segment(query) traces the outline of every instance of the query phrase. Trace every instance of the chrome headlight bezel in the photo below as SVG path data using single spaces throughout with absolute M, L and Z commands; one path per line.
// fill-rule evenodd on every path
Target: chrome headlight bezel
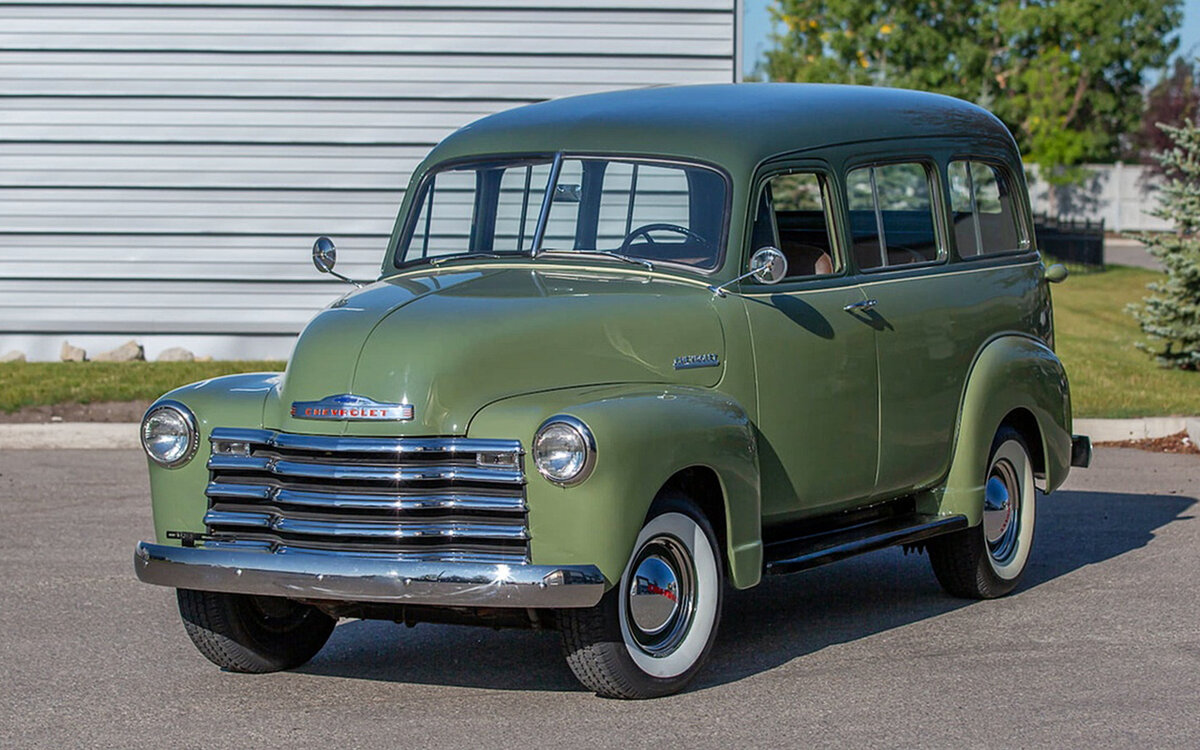
M 139 428 L 140 441 L 144 451 L 155 464 L 168 469 L 177 468 L 186 464 L 196 455 L 199 445 L 199 435 L 195 416 L 187 406 L 179 402 L 171 400 L 159 400 L 149 408 L 143 418 Z M 187 442 L 183 451 L 175 458 L 165 459 L 154 452 L 149 445 L 147 432 L 151 418 L 161 412 L 169 412 L 179 419 L 183 430 L 181 436 L 186 438 Z
M 592 433 L 585 423 L 575 417 L 559 414 L 546 419 L 535 432 L 531 445 L 530 453 L 539 473 L 548 481 L 559 486 L 568 487 L 577 485 L 587 479 L 594 467 L 596 460 L 596 443 Z M 566 435 L 578 446 L 576 451 L 580 456 L 578 467 L 569 474 L 556 473 L 549 465 L 544 454 L 539 448 L 539 444 L 552 428 L 561 435 Z

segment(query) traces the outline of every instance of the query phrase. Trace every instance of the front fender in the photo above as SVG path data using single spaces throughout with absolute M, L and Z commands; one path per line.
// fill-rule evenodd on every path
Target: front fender
M 587 424 L 596 441 L 596 464 L 588 479 L 568 489 L 551 483 L 537 471 L 530 456 L 526 460 L 532 562 L 536 564 L 595 564 L 611 584 L 619 580 L 651 504 L 660 488 L 678 471 L 699 465 L 711 469 L 720 481 L 726 517 L 710 519 L 715 528 L 724 523 L 731 582 L 740 589 L 757 584 L 762 566 L 760 488 L 755 439 L 749 418 L 738 404 L 717 392 L 701 388 L 631 385 L 558 390 L 508 398 L 483 407 L 472 420 L 467 433 L 470 437 L 519 439 L 528 451 L 536 429 L 547 417 L 568 413 Z
M 997 338 L 985 345 L 972 368 L 964 393 L 953 456 L 947 479 L 940 493 L 933 493 L 922 502 L 924 509 L 942 514 L 965 514 L 971 526 L 981 521 L 986 473 L 993 439 L 1004 418 L 1017 409 L 1027 410 L 1035 418 L 1041 437 L 1046 491 L 1051 492 L 1064 482 L 1070 469 L 1071 443 L 1071 411 L 1068 382 L 1063 366 L 1053 351 L 1039 341 L 1023 336 L 1010 335 Z
M 281 373 L 251 373 L 218 377 L 178 388 L 161 397 L 179 401 L 192 411 L 197 421 L 199 448 L 190 462 L 178 468 L 167 469 L 148 459 L 152 504 L 157 543 L 179 546 L 180 542 L 166 538 L 167 530 L 205 533 L 203 518 L 208 506 L 205 490 L 208 480 L 207 464 L 209 437 L 214 426 L 262 428 L 264 403 L 268 394 L 278 383 Z

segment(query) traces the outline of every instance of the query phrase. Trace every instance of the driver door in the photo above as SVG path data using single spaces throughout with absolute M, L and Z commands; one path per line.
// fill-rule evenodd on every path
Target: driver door
M 774 523 L 839 509 L 874 493 L 878 458 L 878 387 L 874 330 L 853 313 L 853 305 L 867 298 L 848 273 L 843 242 L 839 242 L 832 182 L 824 169 L 797 167 L 771 173 L 761 183 L 749 254 L 766 244 L 778 247 L 789 261 L 785 280 L 771 287 L 750 281 L 742 287 L 752 335 L 758 388 L 758 423 L 764 523 Z

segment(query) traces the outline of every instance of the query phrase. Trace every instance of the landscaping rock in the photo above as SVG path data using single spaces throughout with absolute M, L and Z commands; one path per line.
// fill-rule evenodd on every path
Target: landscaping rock
M 145 357 L 143 347 L 134 340 L 131 340 L 117 348 L 97 355 L 93 359 L 93 361 L 104 362 L 121 362 L 144 361 Z
M 0 363 L 15 362 L 26 362 L 26 356 L 22 351 L 13 350 L 0 357 Z
M 180 347 L 172 347 L 162 351 L 156 359 L 156 361 L 163 362 L 190 362 L 196 359 L 194 354 L 186 348 Z
M 69 342 L 64 341 L 63 345 L 60 352 L 60 357 L 61 361 L 68 362 L 72 361 L 79 362 L 86 361 L 87 357 L 84 349 L 70 345 Z
M 212 356 L 207 355 L 205 356 L 196 357 L 194 361 L 199 362 L 210 362 L 214 361 Z

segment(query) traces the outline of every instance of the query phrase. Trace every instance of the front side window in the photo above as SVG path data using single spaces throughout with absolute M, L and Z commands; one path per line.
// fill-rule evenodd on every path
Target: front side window
M 833 274 L 837 267 L 828 209 L 827 184 L 823 176 L 809 171 L 775 175 L 762 187 L 752 237 L 752 251 L 767 246 L 778 247 L 788 260 L 788 279 Z
M 397 252 L 397 264 L 464 254 L 617 253 L 635 258 L 712 270 L 718 264 L 727 208 L 726 179 L 716 171 L 705 167 L 634 160 L 564 157 L 555 172 L 552 158 L 459 165 L 434 172 L 424 182 Z M 538 237 L 539 218 L 546 215 L 542 235 Z M 557 177 L 549 190 L 546 183 Z
M 940 256 L 932 197 L 933 193 L 928 169 L 921 163 L 901 163 L 864 167 L 852 170 L 846 177 L 853 250 L 859 268 L 865 270 L 936 261 Z
M 951 219 L 954 229 L 955 244 L 961 257 L 968 258 L 1007 252 L 1021 252 L 1029 249 L 1029 242 L 1021 236 L 1012 181 L 1007 171 L 997 165 L 973 161 L 954 161 L 947 167 L 951 199 Z

